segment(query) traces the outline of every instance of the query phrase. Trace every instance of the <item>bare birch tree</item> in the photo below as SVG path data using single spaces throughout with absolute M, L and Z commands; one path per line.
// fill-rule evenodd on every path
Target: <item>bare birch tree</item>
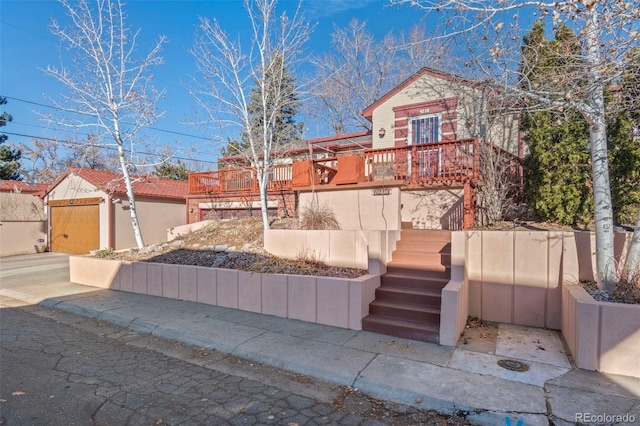
M 282 90 L 288 78 L 287 71 L 295 69 L 295 65 L 300 61 L 303 48 L 313 29 L 304 21 L 299 5 L 291 19 L 285 14 L 278 16 L 276 12 L 277 0 L 246 0 L 245 5 L 250 23 L 251 39 L 243 42 L 227 34 L 215 19 L 201 18 L 192 52 L 201 79 L 194 81 L 194 86 L 190 91 L 212 123 L 230 127 L 246 137 L 248 148 L 241 153 L 255 171 L 260 192 L 261 210 L 264 228 L 269 229 L 267 196 L 270 173 L 276 163 L 277 154 L 286 150 L 275 135 L 281 109 L 289 107 L 288 103 L 297 102 L 288 92 Z M 258 113 L 262 117 L 255 117 L 252 108 L 251 92 L 258 95 Z
M 640 72 L 633 64 L 637 64 L 640 23 L 640 2 L 636 0 L 625 2 L 610 0 L 572 0 L 555 2 L 507 0 L 490 1 L 486 0 L 463 1 L 459 0 L 434 1 L 430 0 L 391 0 L 395 4 L 405 4 L 416 7 L 446 23 L 449 29 L 447 36 L 455 37 L 465 45 L 477 72 L 486 78 L 488 82 L 514 101 L 506 104 L 525 106 L 531 111 L 552 110 L 556 111 L 571 110 L 579 112 L 587 121 L 590 127 L 589 151 L 591 159 L 595 209 L 596 241 L 596 256 L 599 286 L 609 289 L 616 279 L 613 238 L 613 220 L 607 147 L 605 89 L 619 82 L 623 73 Z M 578 52 L 567 51 L 566 61 L 556 64 L 557 71 L 553 77 L 542 81 L 529 79 L 528 70 L 521 66 L 521 41 L 527 29 L 520 22 L 532 18 L 550 20 L 554 25 L 565 24 L 574 30 L 582 44 Z M 640 214 L 625 266 L 629 272 L 637 269 L 640 256 Z M 535 55 L 535 47 L 532 47 L 526 54 Z M 624 108 L 638 108 L 627 104 Z
M 322 121 L 336 134 L 360 130 L 370 130 L 371 123 L 359 113 L 379 99 L 387 92 L 420 69 L 427 66 L 434 67 L 443 63 L 443 55 L 446 49 L 442 42 L 435 40 L 425 40 L 424 31 L 420 26 L 413 27 L 408 34 L 395 35 L 390 33 L 380 40 L 376 40 L 373 34 L 367 30 L 367 23 L 354 19 L 345 28 L 335 27 L 331 37 L 331 51 L 314 59 L 315 77 L 309 105 L 309 114 Z
M 161 35 L 146 54 L 141 54 L 138 49 L 138 37 L 141 30 L 134 30 L 127 25 L 123 2 L 116 0 L 77 1 L 59 0 L 72 24 L 67 28 L 54 19 L 49 30 L 69 49 L 69 55 L 61 55 L 61 66 L 47 66 L 43 71 L 60 82 L 68 90 L 68 94 L 62 96 L 62 101 L 53 100 L 57 109 L 67 114 L 65 118 L 48 116 L 51 121 L 77 129 L 91 128 L 107 147 L 106 138 L 112 140 L 111 146 L 115 145 L 129 203 L 133 230 L 138 247 L 145 247 L 138 220 L 127 152 L 133 153 L 138 132 L 155 122 L 158 117 L 156 103 L 164 94 L 153 89 L 151 68 L 164 62 L 159 54 L 166 37 Z

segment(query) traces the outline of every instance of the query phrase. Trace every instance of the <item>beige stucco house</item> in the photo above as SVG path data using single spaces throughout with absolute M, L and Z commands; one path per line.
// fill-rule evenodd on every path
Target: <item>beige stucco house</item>
M 136 246 L 135 238 L 132 229 L 130 211 L 122 175 L 114 172 L 90 169 L 70 168 L 55 180 L 43 196 L 48 214 L 48 231 L 50 251 L 80 254 L 87 253 L 91 250 L 106 248 L 122 249 Z M 166 241 L 167 229 L 176 226 L 185 224 L 187 215 L 185 196 L 187 192 L 187 182 L 164 179 L 149 175 L 132 177 L 138 217 L 145 244 L 155 244 Z

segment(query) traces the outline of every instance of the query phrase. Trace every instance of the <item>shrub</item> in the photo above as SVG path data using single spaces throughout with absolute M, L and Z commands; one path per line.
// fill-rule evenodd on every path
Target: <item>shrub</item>
M 618 276 L 617 282 L 614 286 L 612 294 L 616 299 L 621 299 L 624 303 L 635 304 L 640 304 L 640 269 L 633 272 L 622 271 Z
M 301 210 L 300 229 L 309 230 L 336 230 L 340 229 L 339 223 L 332 209 L 324 202 L 321 206 L 316 199 L 316 201 L 312 201 L 305 207 Z

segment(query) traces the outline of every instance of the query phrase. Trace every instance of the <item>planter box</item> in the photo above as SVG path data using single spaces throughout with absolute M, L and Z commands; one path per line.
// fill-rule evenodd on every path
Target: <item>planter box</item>
M 124 291 L 215 305 L 346 328 L 360 330 L 362 318 L 368 315 L 369 304 L 374 300 L 376 288 L 380 286 L 380 275 L 367 275 L 353 279 L 275 274 L 263 274 L 216 268 L 111 260 L 80 256 L 70 256 L 70 280 L 75 283 L 102 288 Z
M 640 378 L 640 322 L 640 305 L 635 305 L 605 302 L 599 302 L 592 298 L 579 284 L 564 283 L 562 290 L 562 333 L 578 367 L 589 370 L 595 370 L 607 373 L 631 376 Z

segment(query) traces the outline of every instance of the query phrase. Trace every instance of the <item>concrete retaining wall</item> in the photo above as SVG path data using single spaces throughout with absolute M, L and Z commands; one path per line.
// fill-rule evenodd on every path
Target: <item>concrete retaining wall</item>
M 595 251 L 595 236 L 588 232 L 504 231 L 464 231 L 466 236 L 465 255 L 466 274 L 469 286 L 469 315 L 490 321 L 556 329 L 561 329 L 561 286 L 563 282 L 575 282 L 594 279 Z M 622 259 L 631 237 L 631 233 L 621 233 L 615 235 L 615 251 L 617 260 Z
M 369 268 L 370 273 L 375 274 L 383 273 L 400 236 L 400 231 L 348 231 L 340 230 L 336 231 L 300 230 L 265 230 L 264 235 L 264 249 L 276 256 L 289 259 L 304 258 L 313 258 L 333 266 L 365 269 Z
M 273 274 L 260 274 L 233 270 L 191 266 L 109 260 L 78 256 L 71 256 L 70 261 L 70 280 L 79 284 L 203 303 L 352 329 L 360 331 L 362 318 L 368 314 L 369 305 L 375 297 L 375 290 L 380 284 L 380 275 L 367 275 L 353 279 Z
M 38 239 L 42 239 L 46 242 L 47 235 L 46 232 L 46 221 L 0 221 L 0 257 L 37 253 L 34 246 L 38 244 Z
M 578 367 L 589 370 L 596 370 L 607 373 L 640 377 L 640 305 L 600 302 L 596 301 L 578 284 L 564 283 L 562 291 L 562 333 Z

